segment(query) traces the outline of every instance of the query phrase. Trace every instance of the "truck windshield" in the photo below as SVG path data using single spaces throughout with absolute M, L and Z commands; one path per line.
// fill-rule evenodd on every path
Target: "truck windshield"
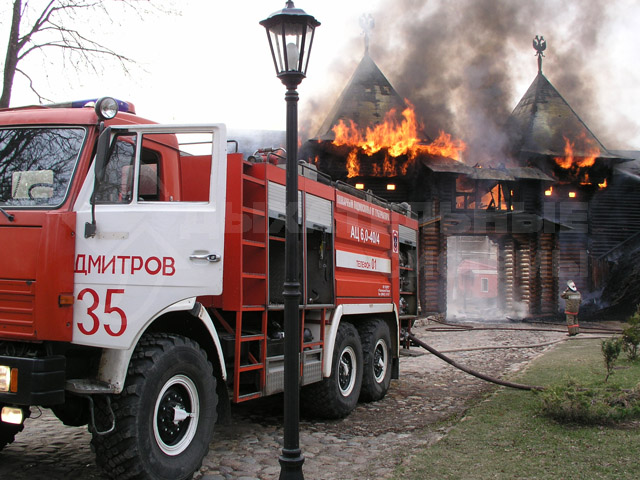
M 39 127 L 31 128 L 8 128 L 0 129 L 0 207 L 56 207 L 62 204 L 66 195 L 86 133 L 85 128 Z

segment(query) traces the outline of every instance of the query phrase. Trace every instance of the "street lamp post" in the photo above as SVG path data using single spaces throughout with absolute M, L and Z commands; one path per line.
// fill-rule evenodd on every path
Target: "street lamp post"
M 297 156 L 298 129 L 297 112 L 298 95 L 297 87 L 305 77 L 315 30 L 321 24 L 314 17 L 295 7 L 293 1 L 287 1 L 285 8 L 272 14 L 260 23 L 266 30 L 277 76 L 286 87 L 285 99 L 287 104 L 286 117 L 286 212 L 285 237 L 284 322 L 285 339 L 284 360 L 284 445 L 279 459 L 281 467 L 280 480 L 299 480 L 304 478 L 302 470 L 304 459 L 299 444 L 299 388 L 300 366 L 300 322 L 299 318 L 300 292 L 300 284 L 298 276 L 298 247 L 299 243 L 298 210 L 298 179 Z

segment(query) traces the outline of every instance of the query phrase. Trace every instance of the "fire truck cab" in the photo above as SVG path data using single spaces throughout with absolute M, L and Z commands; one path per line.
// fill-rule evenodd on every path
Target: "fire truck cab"
M 66 425 L 88 425 L 98 465 L 112 478 L 189 478 L 200 465 L 212 439 L 215 423 L 229 416 L 229 405 L 284 391 L 283 313 L 285 186 L 284 152 L 267 148 L 247 157 L 231 152 L 224 125 L 158 125 L 135 115 L 133 105 L 106 97 L 98 100 L 0 110 L 0 430 L 0 449 L 12 442 L 34 405 L 50 408 Z M 310 414 L 332 418 L 344 417 L 361 401 L 381 400 L 399 371 L 401 329 L 410 327 L 417 314 L 417 221 L 406 206 L 393 205 L 325 177 L 308 164 L 299 165 L 299 225 L 301 302 L 300 375 L 302 407 Z

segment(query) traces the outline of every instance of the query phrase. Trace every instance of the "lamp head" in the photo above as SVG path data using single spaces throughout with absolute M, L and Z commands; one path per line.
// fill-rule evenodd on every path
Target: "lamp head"
M 260 23 L 266 30 L 277 76 L 286 84 L 292 79 L 299 84 L 306 75 L 315 29 L 320 23 L 314 17 L 295 7 L 293 1 L 287 1 L 285 8 L 275 12 Z

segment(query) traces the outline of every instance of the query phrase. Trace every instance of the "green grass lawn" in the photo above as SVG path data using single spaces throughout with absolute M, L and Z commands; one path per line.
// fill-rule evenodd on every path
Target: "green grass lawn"
M 454 425 L 441 441 L 421 451 L 417 451 L 398 468 L 394 478 L 422 480 L 428 479 L 640 479 L 640 424 L 637 420 L 612 426 L 590 426 L 559 424 L 542 413 L 540 393 L 501 388 L 466 412 L 465 417 Z M 587 387 L 599 388 L 604 386 L 605 368 L 599 340 L 589 340 L 576 338 L 558 346 L 535 361 L 515 380 L 521 383 L 537 385 L 549 385 L 566 384 L 570 379 Z M 618 362 L 618 366 L 606 385 L 632 388 L 640 382 L 640 363 L 630 364 L 623 353 Z

